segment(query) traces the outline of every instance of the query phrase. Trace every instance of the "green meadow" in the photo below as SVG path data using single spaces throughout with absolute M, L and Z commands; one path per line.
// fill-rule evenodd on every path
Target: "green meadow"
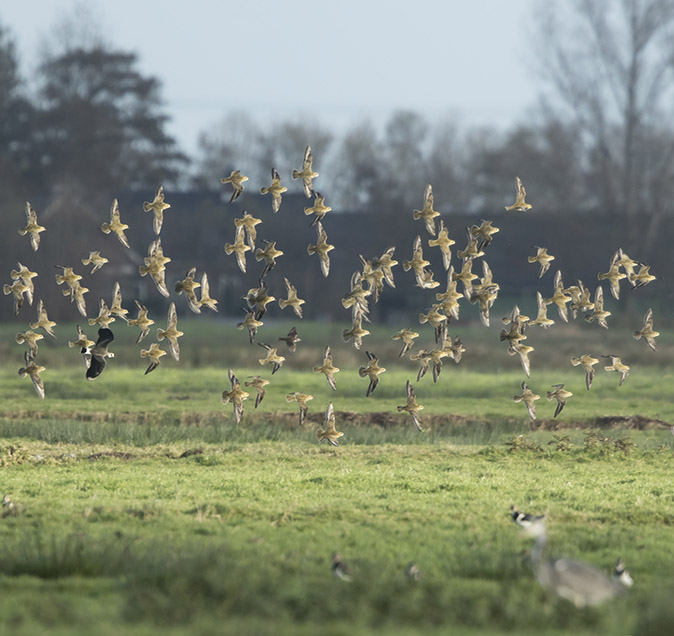
M 0 466 L 3 492 L 16 504 L 0 518 L 0 634 L 477 634 L 671 634 L 674 623 L 674 554 L 671 549 L 674 519 L 672 403 L 674 333 L 662 333 L 656 354 L 631 339 L 629 323 L 605 333 L 570 326 L 529 335 L 534 347 L 530 387 L 540 395 L 535 423 L 513 399 L 525 375 L 498 338 L 498 329 L 469 326 L 457 330 L 467 350 L 459 366 L 448 359 L 436 384 L 429 373 L 414 384 L 425 430 L 420 434 L 396 407 L 405 403 L 405 382 L 416 379 L 416 364 L 398 357 L 399 344 L 389 338 L 398 328 L 373 327 L 360 352 L 340 341 L 343 325 L 297 324 L 303 341 L 274 377 L 256 361 L 266 353 L 227 321 L 182 321 L 181 363 L 164 357 L 159 368 L 145 377 L 133 329 L 120 328 L 111 349 L 116 355 L 98 380 L 86 383 L 79 353 L 64 344 L 75 335 L 74 325 L 58 325 L 59 340 L 39 342 L 47 400 L 38 400 L 30 381 L 17 375 L 23 350 L 13 342 L 16 326 L 1 326 Z M 627 595 L 597 608 L 583 610 L 544 594 L 533 576 L 529 555 L 532 540 L 522 536 L 508 514 L 510 505 L 548 515 L 551 553 L 589 561 L 608 573 L 621 555 L 636 583 Z M 231 406 L 220 402 L 230 367 L 242 382 L 254 373 L 272 380 L 257 411 L 249 398 L 241 424 L 234 424 Z M 569 365 L 568 357 L 585 353 L 620 353 L 633 370 L 621 388 L 616 374 L 598 369 L 591 391 L 586 390 L 583 370 Z M 365 398 L 367 380 L 357 376 L 368 349 L 376 353 L 387 370 L 373 396 Z M 334 404 L 341 446 L 318 445 L 315 434 L 329 400 Z M 319 364 L 328 341 L 339 369 L 336 392 L 311 367 Z M 562 381 L 574 394 L 556 421 L 544 391 Z M 284 399 L 293 390 L 312 394 L 308 421 L 300 428 L 296 405 Z M 335 578 L 330 571 L 331 555 L 338 550 L 354 572 L 350 583 Z M 268 342 L 286 333 L 292 323 L 271 323 L 257 339 Z M 408 581 L 402 573 L 411 560 L 421 569 L 420 581 Z M 433 346 L 424 330 L 417 346 Z

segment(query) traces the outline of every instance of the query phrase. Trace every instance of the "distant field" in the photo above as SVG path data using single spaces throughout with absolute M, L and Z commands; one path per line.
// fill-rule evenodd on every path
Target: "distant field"
M 373 326 L 361 352 L 341 342 L 342 325 L 296 324 L 304 341 L 275 376 L 256 362 L 265 353 L 227 320 L 182 320 L 181 360 L 178 364 L 165 355 L 159 368 L 147 376 L 131 328 L 119 327 L 112 349 L 117 354 L 99 379 L 87 383 L 79 354 L 64 343 L 75 336 L 74 324 L 58 326 L 58 343 L 42 340 L 39 355 L 48 399 L 39 401 L 29 380 L 17 375 L 23 349 L 13 342 L 16 326 L 0 326 L 1 353 L 0 456 L 3 489 L 18 505 L 0 519 L 0 633 L 111 634 L 453 634 L 486 636 L 500 634 L 671 634 L 674 558 L 671 550 L 674 498 L 670 484 L 674 458 L 672 387 L 674 335 L 662 333 L 656 354 L 631 338 L 630 325 L 600 333 L 572 326 L 529 335 L 535 347 L 529 384 L 540 396 L 535 424 L 512 398 L 525 376 L 498 340 L 499 323 L 489 331 L 475 324 L 449 331 L 461 335 L 467 351 L 460 365 L 448 359 L 435 385 L 429 372 L 415 387 L 425 430 L 420 434 L 395 406 L 405 403 L 405 381 L 416 378 L 417 364 L 398 358 L 399 343 L 389 340 L 397 328 Z M 591 610 L 577 610 L 566 602 L 547 598 L 533 578 L 527 555 L 532 540 L 521 537 L 508 515 L 510 505 L 548 514 L 552 552 L 587 560 L 608 572 L 621 555 L 637 583 L 625 599 Z M 272 381 L 258 410 L 249 398 L 241 424 L 234 424 L 231 406 L 220 403 L 230 367 L 242 381 L 258 372 Z M 585 352 L 621 354 L 633 371 L 621 388 L 616 375 L 599 369 L 591 391 L 586 391 L 583 371 L 568 364 L 568 357 Z M 315 434 L 329 400 L 334 402 L 342 444 L 337 448 L 317 444 Z M 367 380 L 357 376 L 366 349 L 376 352 L 387 370 L 374 394 L 366 399 Z M 329 341 L 339 371 L 334 393 L 322 376 L 311 372 Z M 557 420 L 544 392 L 559 381 L 575 394 Z M 337 580 L 330 574 L 330 555 L 338 549 L 356 572 L 352 584 Z M 298 427 L 297 406 L 284 401 L 287 393 L 299 390 L 314 395 L 305 427 Z M 295 323 L 269 323 L 258 339 L 271 342 Z M 406 582 L 402 571 L 412 559 L 423 571 L 419 583 Z M 432 347 L 431 332 L 420 329 L 419 346 Z

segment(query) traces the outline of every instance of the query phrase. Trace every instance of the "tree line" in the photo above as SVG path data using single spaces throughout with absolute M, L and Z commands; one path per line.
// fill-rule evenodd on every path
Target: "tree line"
M 224 190 L 219 180 L 235 168 L 247 173 L 252 188 L 268 185 L 272 166 L 288 181 L 291 169 L 299 166 L 305 145 L 310 142 L 320 177 L 315 184 L 334 210 L 367 215 L 386 223 L 419 207 L 426 183 L 432 183 L 436 201 L 443 214 L 490 218 L 514 197 L 515 175 L 522 177 L 537 215 L 546 218 L 567 216 L 576 224 L 576 240 L 589 251 L 597 238 L 583 233 L 583 226 L 618 228 L 621 246 L 634 258 L 647 261 L 671 226 L 674 179 L 674 0 L 621 0 L 615 3 L 574 0 L 570 3 L 546 3 L 532 19 L 533 32 L 541 35 L 532 42 L 541 78 L 540 99 L 524 120 L 506 129 L 463 126 L 450 116 L 432 121 L 413 111 L 395 111 L 384 121 L 362 120 L 339 132 L 320 120 L 293 119 L 262 125 L 244 112 L 230 109 L 200 135 L 197 156 L 190 159 L 166 130 L 170 119 L 161 95 L 161 81 L 140 72 L 137 53 L 121 50 L 100 38 L 71 38 L 46 50 L 30 83 L 22 74 L 13 34 L 0 24 L 0 211 L 8 229 L 21 226 L 25 200 L 29 200 L 62 238 L 58 254 L 44 254 L 45 261 L 81 258 L 100 226 L 91 219 L 105 219 L 112 198 L 149 199 L 160 182 L 169 193 L 202 193 L 201 204 Z M 13 230 L 0 237 L 3 271 L 12 267 L 20 252 Z M 591 217 L 611 219 L 605 223 L 587 222 Z

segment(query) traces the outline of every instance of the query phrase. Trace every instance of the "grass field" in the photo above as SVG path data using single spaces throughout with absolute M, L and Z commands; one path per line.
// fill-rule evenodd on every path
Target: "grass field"
M 117 353 L 100 379 L 86 383 L 80 357 L 63 343 L 74 336 L 73 325 L 58 327 L 59 343 L 40 343 L 47 399 L 39 401 L 29 380 L 16 376 L 22 349 L 12 342 L 16 327 L 0 327 L 1 354 L 0 457 L 2 488 L 17 505 L 0 519 L 0 633 L 25 634 L 443 634 L 671 634 L 673 629 L 674 557 L 671 548 L 674 502 L 671 480 L 674 457 L 671 354 L 674 336 L 663 332 L 656 355 L 623 334 L 603 333 L 600 346 L 591 335 L 559 329 L 536 341 L 529 384 L 540 395 L 537 423 L 530 422 L 522 405 L 512 402 L 523 378 L 519 363 L 499 347 L 497 330 L 486 340 L 483 328 L 463 327 L 460 333 L 467 350 L 462 364 L 446 363 L 436 385 L 429 374 L 415 385 L 425 430 L 419 434 L 395 406 L 404 403 L 405 381 L 416 377 L 416 365 L 397 358 L 398 344 L 389 340 L 395 329 L 375 328 L 363 348 L 377 352 L 387 370 L 373 396 L 365 398 L 367 382 L 355 372 L 366 356 L 339 342 L 343 326 L 303 325 L 304 343 L 275 376 L 258 411 L 248 399 L 242 423 L 234 424 L 231 407 L 219 401 L 231 367 L 242 380 L 254 373 L 270 374 L 255 362 L 265 352 L 248 344 L 247 335 L 219 322 L 184 322 L 180 365 L 164 358 L 159 369 L 146 376 L 130 329 L 122 331 L 111 348 Z M 580 610 L 545 595 L 533 577 L 528 558 L 532 540 L 522 537 L 508 515 L 512 502 L 525 510 L 548 514 L 551 552 L 585 560 L 608 572 L 621 555 L 636 581 L 628 596 L 595 609 Z M 621 353 L 633 372 L 619 389 L 617 375 L 599 371 L 591 391 L 586 391 L 583 372 L 567 362 L 586 348 L 595 353 Z M 337 448 L 318 445 L 314 434 L 329 400 L 334 402 L 343 443 Z M 309 368 L 319 363 L 324 342 L 331 341 L 339 372 L 335 392 Z M 543 391 L 561 381 L 574 393 L 557 421 Z M 298 389 L 313 394 L 308 422 L 300 429 L 295 404 L 285 403 L 285 394 Z M 354 569 L 354 580 L 348 584 L 331 576 L 330 556 L 337 549 Z M 407 582 L 402 572 L 414 560 L 423 572 L 419 582 Z M 278 323 L 269 333 L 283 335 L 290 325 Z

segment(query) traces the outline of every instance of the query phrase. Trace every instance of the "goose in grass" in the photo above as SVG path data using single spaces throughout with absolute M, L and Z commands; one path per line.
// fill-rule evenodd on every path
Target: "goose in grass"
M 655 338 L 659 336 L 659 332 L 653 330 L 653 313 L 650 307 L 645 314 L 642 328 L 634 332 L 633 336 L 635 340 L 643 339 L 652 351 L 656 351 Z
M 323 373 L 326 377 L 328 383 L 333 390 L 336 390 L 335 374 L 341 370 L 333 365 L 333 359 L 330 346 L 326 345 L 323 355 L 322 364 L 319 366 L 313 366 L 313 373 Z
M 140 357 L 149 359 L 149 365 L 145 371 L 145 375 L 149 374 L 159 366 L 161 357 L 166 355 L 166 351 L 162 350 L 157 342 L 153 342 L 148 349 L 142 349 L 140 352 Z
M 89 272 L 89 276 L 93 274 L 100 269 L 110 260 L 102 256 L 99 251 L 90 251 L 88 258 L 81 259 L 81 263 L 86 266 L 91 264 L 92 268 Z
M 519 177 L 516 175 L 516 199 L 515 203 L 509 206 L 505 206 L 505 211 L 527 211 L 531 209 L 532 205 L 526 202 L 526 191 Z
M 32 207 L 29 202 L 26 202 L 25 207 L 25 211 L 27 223 L 26 226 L 18 230 L 19 235 L 24 236 L 28 233 L 30 236 L 31 246 L 34 252 L 38 250 L 40 243 L 40 233 L 45 231 L 45 227 L 38 224 L 37 213 Z
M 378 385 L 379 381 L 379 375 L 387 370 L 385 368 L 380 366 L 378 357 L 373 353 L 366 351 L 368 362 L 366 366 L 359 367 L 358 371 L 360 378 L 369 377 L 369 385 L 366 393 L 366 397 L 369 397 L 374 391 Z
M 529 416 L 532 420 L 536 420 L 536 414 L 535 401 L 541 398 L 539 395 L 533 393 L 524 380 L 521 385 L 522 391 L 520 395 L 513 396 L 513 400 L 517 403 L 524 402 Z
M 417 402 L 415 392 L 410 381 L 407 379 L 406 386 L 406 396 L 407 400 L 405 404 L 397 406 L 397 410 L 399 413 L 404 411 L 408 413 L 418 431 L 422 431 L 421 422 L 419 416 L 419 411 L 423 410 L 424 407 Z
M 321 193 L 314 191 L 313 193 L 314 197 L 314 201 L 312 206 L 304 208 L 304 214 L 308 216 L 315 215 L 309 227 L 314 226 L 317 222 L 322 221 L 328 212 L 333 209 L 325 204 L 324 197 Z
M 231 203 L 237 200 L 244 191 L 243 183 L 248 181 L 248 176 L 242 175 L 240 170 L 233 170 L 228 177 L 221 178 L 221 183 L 226 184 L 230 183 L 233 187 L 233 192 L 229 202 Z
M 313 396 L 305 393 L 297 392 L 293 392 L 286 395 L 286 402 L 297 402 L 299 409 L 299 426 L 302 427 L 308 412 L 308 402 L 313 399 Z
M 287 335 L 279 337 L 278 340 L 285 342 L 291 354 L 293 354 L 296 352 L 297 344 L 302 340 L 299 336 L 296 327 L 293 326 L 289 331 Z
M 46 368 L 35 363 L 34 358 L 29 351 L 26 351 L 24 355 L 25 367 L 21 367 L 18 371 L 19 376 L 24 377 L 29 376 L 37 394 L 41 399 L 45 399 L 45 390 L 43 381 L 39 374 L 45 370 Z
M 282 200 L 282 194 L 286 192 L 287 188 L 281 185 L 281 178 L 275 168 L 271 168 L 272 179 L 271 184 L 267 187 L 261 187 L 261 195 L 271 194 L 272 198 L 272 208 L 274 213 L 277 213 L 280 208 Z
M 309 255 L 318 254 L 320 261 L 321 270 L 324 277 L 328 276 L 330 268 L 330 261 L 329 252 L 334 249 L 334 245 L 329 244 L 327 241 L 328 237 L 320 221 L 316 223 L 317 241 L 315 244 L 308 244 L 307 251 Z
M 617 356 L 613 355 L 602 355 L 602 357 L 610 359 L 611 363 L 612 364 L 604 366 L 604 370 L 609 371 L 614 371 L 620 374 L 619 386 L 621 386 L 629 375 L 630 367 L 622 362 L 621 358 Z
M 625 593 L 633 583 L 632 579 L 621 560 L 617 561 L 613 576 L 609 577 L 595 566 L 588 563 L 567 558 L 549 558 L 545 555 L 547 543 L 547 533 L 543 524 L 543 529 L 537 534 L 532 552 L 532 560 L 535 576 L 540 585 L 547 591 L 574 604 L 579 609 L 590 606 L 597 606 L 609 600 Z
M 534 351 L 534 347 L 525 344 L 521 342 L 511 342 L 507 351 L 509 355 L 513 356 L 517 355 L 519 356 L 522 368 L 528 378 L 530 375 L 530 362 L 529 355 Z
M 234 418 L 237 425 L 240 421 L 244 411 L 244 402 L 249 396 L 249 394 L 241 388 L 240 382 L 230 368 L 228 372 L 228 376 L 230 384 L 230 391 L 225 390 L 222 394 L 222 400 L 223 404 L 232 403 L 234 410 Z
M 98 315 L 94 318 L 87 319 L 90 326 L 99 325 L 100 327 L 107 328 L 111 323 L 115 321 L 115 317 L 111 315 L 109 308 L 107 304 L 103 298 L 99 298 L 99 311 Z
M 32 357 L 36 357 L 38 350 L 38 346 L 37 342 L 45 337 L 43 335 L 38 333 L 31 330 L 28 330 L 24 332 L 18 332 L 15 336 L 15 340 L 17 344 L 27 344 L 29 348 L 29 351 Z
M 10 276 L 12 280 L 21 280 L 27 288 L 25 295 L 29 305 L 33 305 L 34 291 L 34 284 L 32 279 L 38 276 L 38 273 L 31 271 L 28 267 L 24 266 L 21 262 L 17 262 L 18 269 L 12 269 L 10 272 Z
M 555 260 L 555 256 L 550 255 L 545 247 L 534 246 L 537 250 L 536 255 L 527 257 L 528 263 L 538 263 L 540 267 L 539 270 L 538 278 L 541 278 L 548 270 L 552 261 Z
M 526 534 L 530 536 L 536 536 L 541 532 L 545 531 L 544 527 L 545 519 L 545 514 L 538 514 L 526 513 L 519 511 L 515 505 L 511 505 L 510 511 L 513 522 L 517 524 L 524 532 Z
M 257 237 L 257 233 L 256 226 L 262 222 L 262 220 L 255 217 L 246 211 L 244 211 L 241 218 L 235 218 L 234 220 L 235 228 L 243 228 L 246 235 L 246 240 L 252 251 L 256 249 L 255 248 Z
M 48 318 L 48 314 L 43 301 L 40 299 L 37 306 L 37 322 L 29 323 L 30 329 L 36 329 L 41 328 L 50 336 L 55 339 L 57 339 L 52 327 L 58 326 L 56 322 L 52 321 Z
M 121 221 L 120 213 L 118 205 L 118 201 L 115 197 L 111 205 L 110 212 L 110 221 L 102 223 L 101 228 L 102 232 L 106 234 L 113 233 L 123 246 L 130 249 L 130 245 L 124 231 L 130 227 Z
M 237 324 L 237 328 L 241 330 L 245 327 L 248 329 L 250 345 L 252 344 L 259 328 L 259 327 L 263 326 L 263 322 L 259 320 L 255 317 L 255 311 L 242 308 L 242 311 L 246 314 L 245 319 Z
M 6 295 L 12 295 L 13 301 L 13 309 L 14 317 L 18 315 L 23 305 L 24 299 L 24 295 L 28 293 L 31 289 L 20 279 L 15 279 L 11 285 L 6 283 L 3 287 L 3 293 Z
M 183 294 L 185 295 L 189 308 L 193 313 L 197 314 L 201 313 L 200 305 L 195 292 L 201 285 L 200 283 L 194 280 L 196 273 L 196 267 L 191 267 L 186 273 L 184 278 L 180 281 L 176 282 L 174 289 L 178 295 Z
M 122 307 L 122 299 L 121 288 L 119 282 L 115 282 L 113 289 L 113 297 L 112 302 L 109 308 L 110 314 L 120 318 L 128 322 L 127 316 L 128 310 Z
M 598 359 L 593 357 L 589 354 L 584 354 L 581 356 L 575 356 L 570 359 L 572 365 L 577 366 L 581 365 L 585 371 L 586 375 L 586 387 L 589 391 L 592 384 L 595 372 L 594 367 L 599 361 Z
M 217 313 L 218 312 L 217 305 L 218 301 L 210 296 L 210 290 L 208 278 L 207 273 L 203 272 L 201 279 L 200 292 L 200 296 L 198 303 L 199 308 L 203 307 L 207 307 Z
M 145 212 L 151 211 L 154 213 L 153 222 L 153 228 L 156 235 L 160 234 L 163 222 L 163 216 L 164 210 L 168 209 L 172 206 L 165 202 L 165 198 L 163 186 L 159 185 L 156 190 L 154 198 L 152 202 L 143 202 L 143 208 Z
M 556 398 L 557 404 L 556 409 L 553 417 L 556 418 L 562 411 L 569 397 L 573 396 L 573 393 L 565 389 L 563 384 L 551 385 L 555 390 L 546 392 L 546 397 L 549 402 Z
M 113 332 L 108 328 L 100 328 L 98 331 L 98 339 L 92 348 L 85 355 L 88 362 L 88 366 L 86 372 L 86 380 L 93 380 L 100 376 L 107 364 L 107 359 L 114 357 L 114 353 L 108 351 L 108 347 L 114 340 Z
M 251 387 L 255 389 L 257 393 L 255 403 L 255 408 L 257 408 L 264 398 L 265 394 L 265 386 L 271 382 L 261 376 L 257 375 L 255 376 L 248 376 L 251 380 L 243 382 L 245 387 Z
M 414 343 L 415 338 L 419 337 L 419 333 L 407 328 L 403 328 L 396 333 L 392 337 L 393 340 L 402 340 L 403 344 L 398 357 L 402 357 L 410 350 Z
M 307 145 L 304 152 L 303 159 L 302 169 L 298 171 L 294 169 L 291 175 L 293 180 L 301 179 L 303 183 L 303 190 L 306 197 L 311 198 L 313 191 L 313 186 L 312 182 L 314 178 L 318 177 L 319 173 L 315 172 L 312 167 L 313 161 L 311 147 Z
M 334 576 L 342 581 L 351 582 L 353 578 L 351 571 L 347 563 L 342 558 L 339 552 L 335 552 L 332 556 L 331 570 Z
M 278 371 L 285 361 L 285 357 L 278 354 L 278 351 L 276 347 L 260 342 L 259 346 L 263 347 L 267 352 L 265 358 L 257 360 L 260 365 L 271 364 L 272 366 L 272 375 Z
M 156 322 L 148 317 L 148 309 L 136 299 L 135 302 L 137 309 L 137 317 L 134 319 L 128 319 L 127 324 L 130 326 L 138 326 L 140 329 L 140 333 L 136 340 L 136 344 L 140 343 L 148 334 L 151 326 Z
M 171 302 L 169 306 L 167 317 L 167 328 L 164 330 L 160 328 L 157 331 L 157 338 L 160 342 L 164 339 L 167 339 L 169 343 L 169 350 L 175 361 L 179 361 L 180 350 L 179 347 L 178 338 L 184 334 L 177 329 L 177 315 L 175 303 Z
M 633 283 L 634 287 L 641 287 L 657 279 L 655 275 L 650 274 L 650 266 L 646 265 L 642 263 L 638 263 L 640 267 L 639 271 L 629 277 L 630 282 Z
M 264 260 L 265 266 L 261 275 L 263 279 L 276 265 L 276 259 L 284 254 L 284 252 L 276 248 L 276 241 L 272 241 L 264 240 L 265 248 L 257 248 L 254 255 L 257 262 Z
M 441 215 L 440 213 L 433 209 L 434 199 L 431 184 L 427 184 L 424 191 L 424 201 L 422 209 L 413 211 L 413 219 L 418 220 L 422 219 L 428 232 L 431 236 L 435 236 L 436 232 L 435 223 L 435 218 Z
M 317 439 L 319 443 L 326 439 L 332 446 L 339 446 L 339 442 L 337 440 L 345 434 L 336 430 L 334 409 L 331 401 L 327 407 L 324 419 L 324 428 L 318 428 L 316 434 Z
M 604 309 L 604 300 L 602 287 L 598 286 L 595 293 L 592 311 L 583 316 L 585 321 L 590 322 L 596 321 L 603 328 L 608 329 L 608 325 L 605 319 L 612 314 L 610 311 Z
M 491 243 L 494 234 L 501 230 L 493 225 L 491 220 L 482 220 L 480 226 L 472 225 L 470 228 L 470 235 L 479 239 L 478 250 L 483 251 Z
M 619 257 L 617 251 L 612 258 L 608 272 L 599 273 L 597 276 L 598 280 L 608 280 L 609 282 L 611 293 L 616 300 L 618 300 L 620 295 L 620 280 L 627 278 L 627 274 L 621 271 L 617 262 Z
M 227 255 L 236 254 L 237 264 L 242 273 L 246 273 L 246 252 L 251 250 L 251 246 L 245 241 L 245 232 L 243 226 L 237 226 L 236 230 L 234 243 L 225 242 L 224 250 Z

